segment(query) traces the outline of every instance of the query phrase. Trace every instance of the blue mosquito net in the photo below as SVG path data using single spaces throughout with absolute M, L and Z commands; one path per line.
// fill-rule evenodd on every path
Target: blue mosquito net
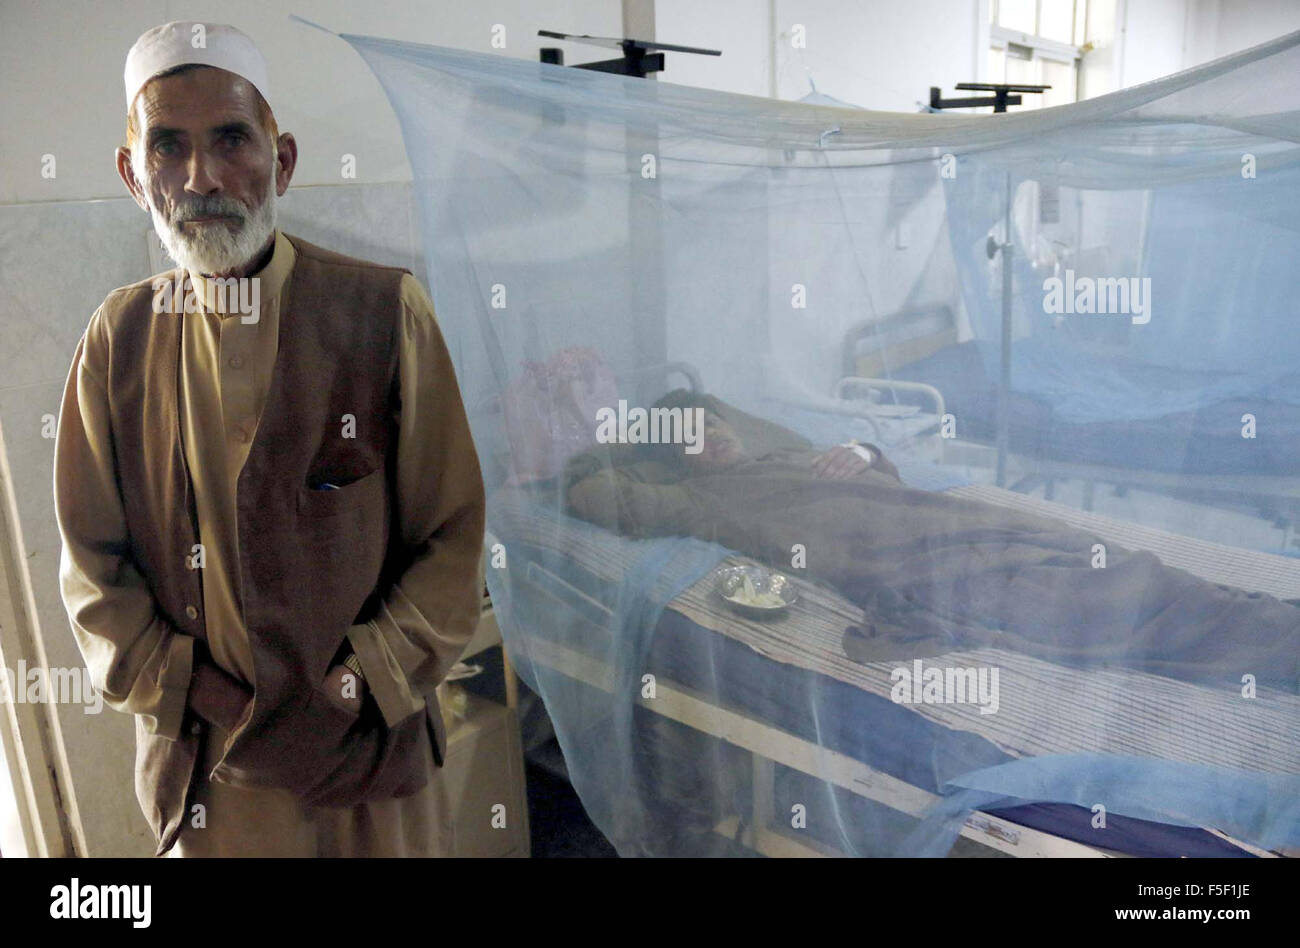
M 489 494 L 488 583 L 511 661 L 551 718 L 573 784 L 591 818 L 622 855 L 947 855 L 959 835 L 1009 853 L 1256 854 L 1300 848 L 1300 330 L 1300 33 L 1183 73 L 1079 104 L 1009 115 L 897 114 L 742 96 L 413 43 L 343 35 L 380 79 L 400 120 L 412 168 L 433 301 L 455 363 Z

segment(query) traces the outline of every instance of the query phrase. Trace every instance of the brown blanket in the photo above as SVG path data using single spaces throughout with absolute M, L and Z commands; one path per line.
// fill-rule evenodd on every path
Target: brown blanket
M 572 514 L 632 537 L 683 535 L 713 541 L 795 574 L 797 548 L 805 550 L 804 575 L 830 583 L 866 611 L 878 627 L 849 638 L 850 651 L 860 660 L 917 657 L 988 643 L 1069 664 L 1086 666 L 1114 664 L 1239 690 L 1243 674 L 1295 694 L 1300 670 L 1300 609 L 1269 596 L 1217 585 L 1161 563 L 1154 555 L 1105 544 L 1105 568 L 1094 567 L 1097 537 L 1054 520 L 949 495 L 909 488 L 893 473 L 874 469 L 849 480 L 823 480 L 810 469 L 817 452 L 799 436 L 712 399 L 713 407 L 741 433 L 750 457 L 720 471 L 691 471 L 664 453 L 649 460 L 645 451 L 599 449 L 574 458 L 566 471 L 567 501 Z

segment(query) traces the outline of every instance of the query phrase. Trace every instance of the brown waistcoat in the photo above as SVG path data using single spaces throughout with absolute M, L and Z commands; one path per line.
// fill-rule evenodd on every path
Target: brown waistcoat
M 350 625 L 370 619 L 414 552 L 402 549 L 394 499 L 396 427 L 391 416 L 398 396 L 399 284 L 404 271 L 342 256 L 290 236 L 298 256 L 289 283 L 288 308 L 280 313 L 278 355 L 256 435 L 237 483 L 239 586 L 255 666 L 253 707 L 213 774 L 233 786 L 286 788 L 310 804 L 339 807 L 414 793 L 426 783 L 420 743 L 427 728 L 439 767 L 445 757 L 445 736 L 435 694 L 425 694 L 427 708 L 388 728 L 369 701 L 360 718 L 334 707 L 319 688 Z M 134 560 L 152 588 L 160 613 L 183 634 L 206 639 L 201 577 L 190 565 L 198 523 L 184 451 L 178 397 L 182 325 L 175 313 L 154 314 L 152 285 L 144 281 L 108 324 L 108 387 L 115 455 Z M 137 718 L 136 793 L 164 854 L 179 834 L 206 727 L 195 719 L 176 741 L 147 733 Z M 346 415 L 355 418 L 355 437 L 344 437 Z M 320 481 L 342 486 L 336 490 L 313 490 Z

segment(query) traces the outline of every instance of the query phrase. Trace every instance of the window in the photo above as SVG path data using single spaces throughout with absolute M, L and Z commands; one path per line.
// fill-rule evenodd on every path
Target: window
M 1031 109 L 1068 103 L 1078 100 L 1080 61 L 1089 47 L 1089 5 L 1097 5 L 1096 0 L 992 0 L 988 70 L 989 82 L 1046 85 L 1053 87 L 1040 94 L 1025 93 L 1019 109 Z

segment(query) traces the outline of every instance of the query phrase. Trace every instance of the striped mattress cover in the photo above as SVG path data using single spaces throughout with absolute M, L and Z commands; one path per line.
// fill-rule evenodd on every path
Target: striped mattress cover
M 1256 699 L 1132 670 L 1072 668 L 988 646 L 925 659 L 926 665 L 995 666 L 1000 670 L 1000 712 L 985 716 L 975 704 L 914 704 L 894 706 L 945 728 L 978 735 L 1012 757 L 1089 753 L 1123 755 L 1268 774 L 1300 774 L 1300 697 L 1261 688 Z M 704 575 L 667 606 L 696 627 L 721 635 L 776 663 L 823 675 L 888 701 L 894 683 L 890 676 L 898 661 L 859 664 L 849 659 L 840 644 L 846 626 L 863 624 L 865 613 L 831 588 L 794 577 L 800 598 L 780 620 L 754 621 L 732 612 L 714 595 L 710 578 Z M 1286 598 L 1300 598 L 1300 562 L 1283 557 L 1236 549 L 1111 519 L 992 487 L 953 487 L 953 494 L 1055 517 L 1121 545 L 1152 551 L 1167 563 L 1213 581 Z M 535 546 L 553 549 L 561 542 L 567 560 L 599 580 L 616 583 L 639 557 L 639 542 L 565 517 L 534 503 L 524 490 L 504 489 L 493 494 L 493 521 L 503 534 Z M 737 553 L 726 564 L 755 562 Z

